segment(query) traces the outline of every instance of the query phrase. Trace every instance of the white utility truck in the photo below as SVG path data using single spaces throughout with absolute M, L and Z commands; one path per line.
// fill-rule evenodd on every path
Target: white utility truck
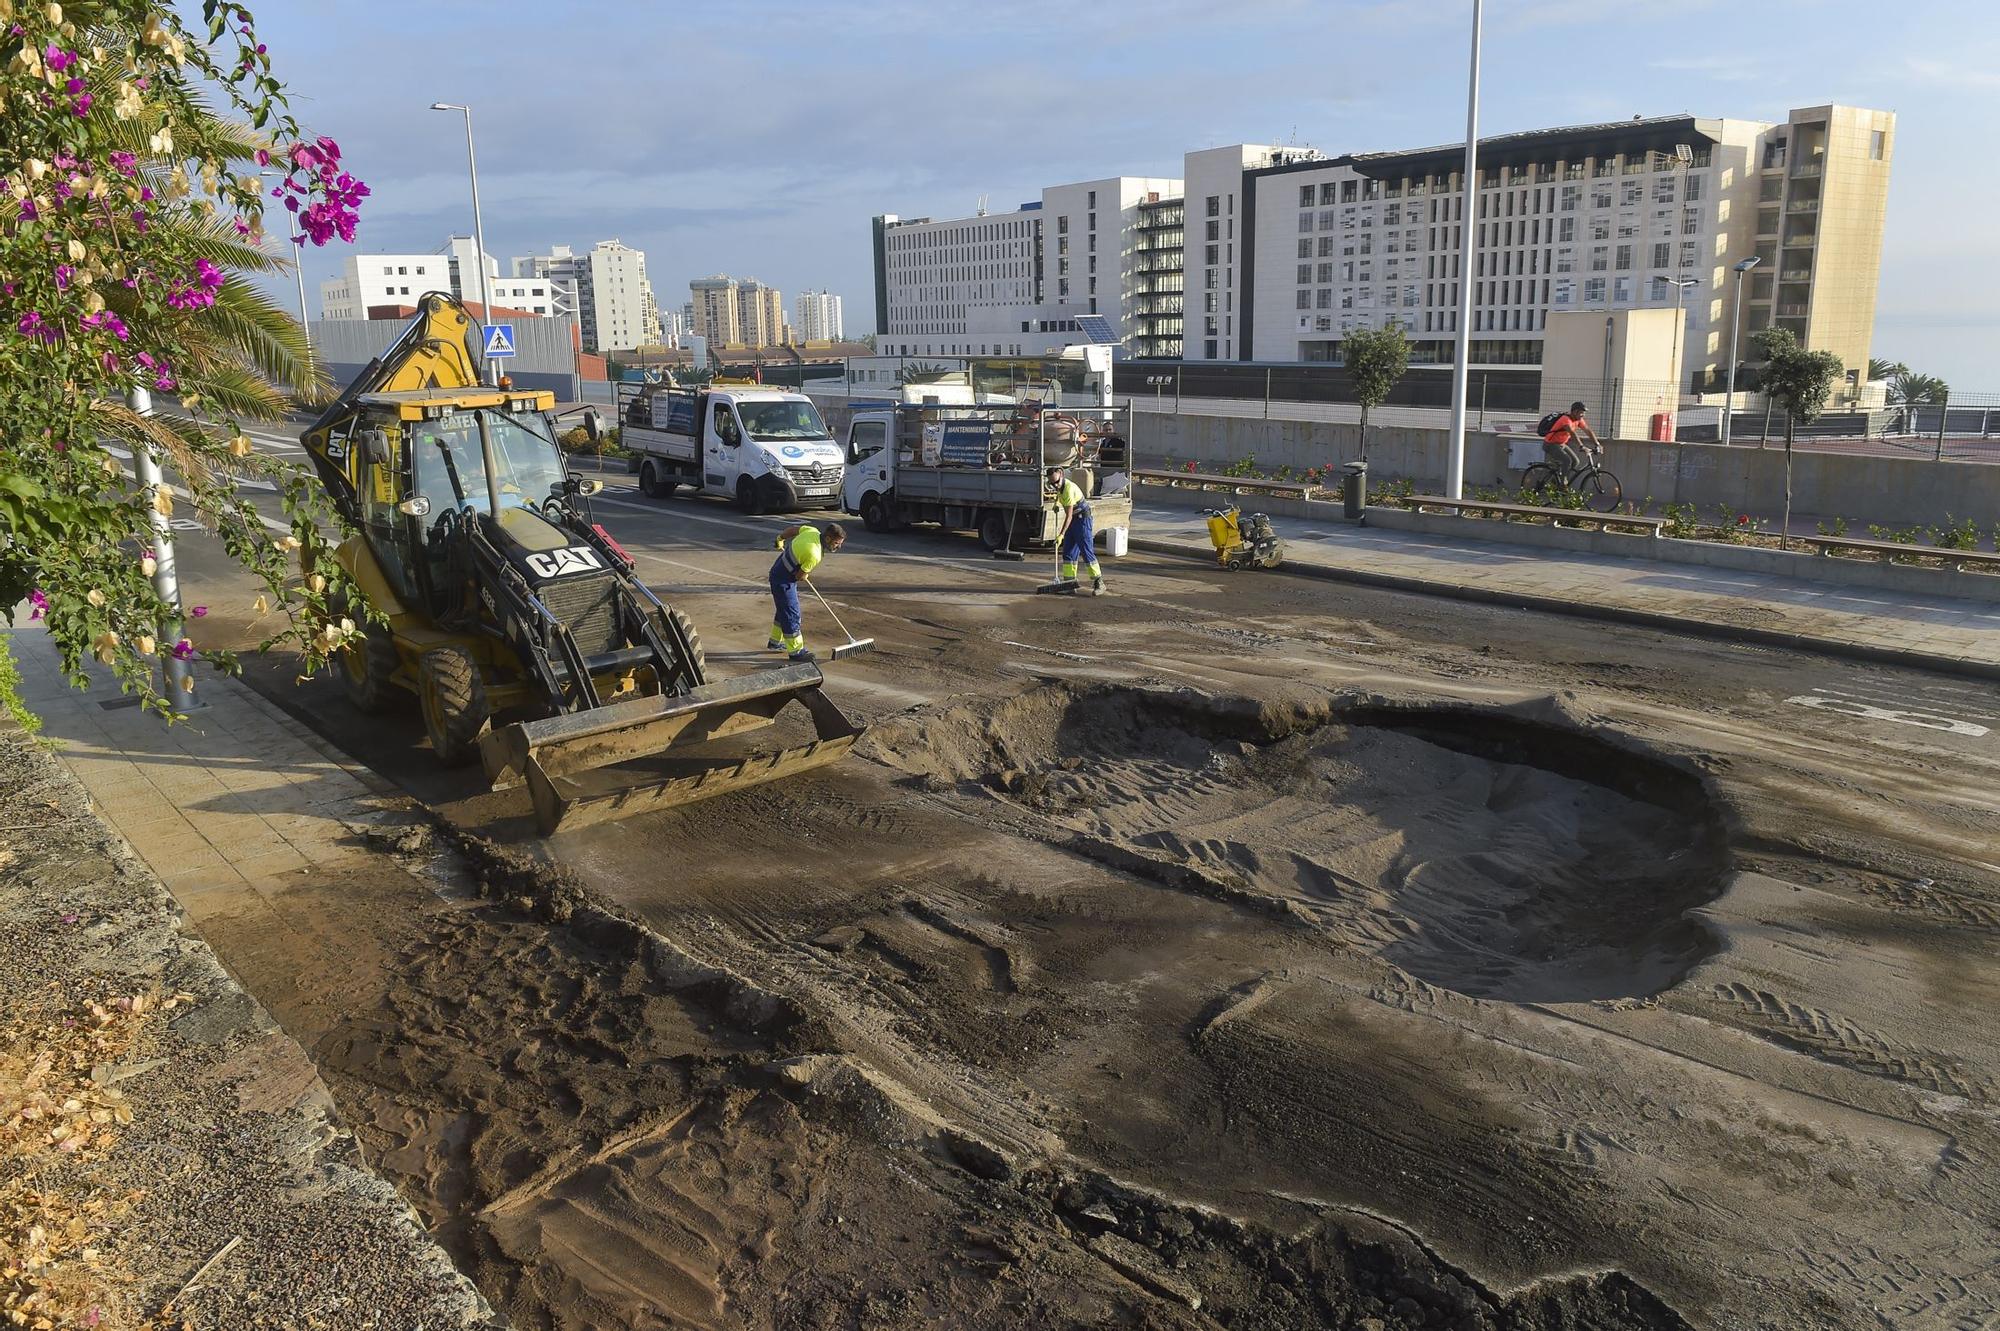
M 921 522 L 974 531 L 989 551 L 1049 545 L 1059 538 L 1061 515 L 1047 469 L 1061 464 L 1089 499 L 1098 536 L 1111 555 L 1124 554 L 1131 520 L 1130 407 L 1043 407 L 1039 402 L 969 405 L 856 400 L 845 429 L 846 469 L 842 504 L 872 531 L 886 531 Z
M 638 473 L 641 491 L 652 497 L 668 497 L 681 487 L 731 499 L 746 513 L 840 505 L 843 470 L 842 450 L 833 442 L 813 401 L 800 393 L 750 382 L 716 380 L 705 386 L 683 387 L 667 383 L 620 384 L 617 393 L 622 445 L 634 454 L 629 465 Z

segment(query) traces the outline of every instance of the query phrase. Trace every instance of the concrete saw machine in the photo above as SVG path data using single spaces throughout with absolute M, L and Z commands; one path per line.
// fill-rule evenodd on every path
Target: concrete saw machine
M 693 623 L 638 579 L 632 559 L 591 515 L 588 499 L 602 484 L 569 476 L 552 417 L 553 393 L 483 386 L 477 354 L 479 327 L 452 296 L 424 294 L 413 322 L 300 437 L 317 473 L 353 534 L 335 553 L 367 604 L 348 611 L 361 629 L 341 652 L 341 677 L 349 698 L 364 712 L 387 713 L 407 694 L 415 694 L 433 750 L 448 766 L 479 759 L 496 790 L 526 784 L 540 833 L 694 801 L 823 766 L 845 754 L 862 732 L 825 694 L 820 670 L 810 662 L 711 681 Z M 793 702 L 809 714 L 815 738 L 771 753 L 706 757 L 688 751 L 770 724 Z M 619 785 L 595 769 L 657 756 L 671 772 Z M 593 411 L 584 420 L 593 437 L 600 426 Z

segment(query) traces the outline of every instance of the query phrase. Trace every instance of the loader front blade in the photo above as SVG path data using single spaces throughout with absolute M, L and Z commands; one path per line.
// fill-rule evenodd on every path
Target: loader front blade
M 709 798 L 825 765 L 845 754 L 862 732 L 822 691 L 823 677 L 816 665 L 802 664 L 705 684 L 679 696 L 636 699 L 581 712 L 501 727 L 481 739 L 482 760 L 496 790 L 527 782 L 541 833 Z M 706 770 L 602 791 L 570 779 L 571 774 L 682 749 L 767 726 L 793 701 L 805 706 L 813 720 L 816 739 L 772 753 L 722 758 Z

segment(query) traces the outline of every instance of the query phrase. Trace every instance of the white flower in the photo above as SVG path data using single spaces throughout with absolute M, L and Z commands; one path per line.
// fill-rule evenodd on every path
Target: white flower
M 93 607 L 102 607 L 106 601 L 106 597 L 100 589 L 92 588 L 86 594 L 85 600 Z
M 173 510 L 173 497 L 171 492 L 166 486 L 162 485 L 155 488 L 152 504 L 155 511 L 162 517 L 171 517 Z
M 156 648 L 156 640 L 150 635 L 141 635 L 133 641 L 135 648 L 139 654 L 147 656 L 154 655 Z
M 67 243 L 67 253 L 72 262 L 82 262 L 87 256 L 87 248 L 80 239 L 71 238 Z
M 231 455 L 239 458 L 248 457 L 253 451 L 252 440 L 240 434 L 233 437 L 228 444 L 228 450 Z
M 152 555 L 146 555 L 141 557 L 140 566 L 143 575 L 149 577 L 153 576 L 157 569 L 157 561 Z

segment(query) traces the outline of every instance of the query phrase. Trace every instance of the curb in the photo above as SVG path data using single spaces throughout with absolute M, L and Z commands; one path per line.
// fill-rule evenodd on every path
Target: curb
M 1287 560 L 1277 571 L 1320 580 L 1355 583 L 1385 589 L 1491 605 L 1512 607 L 1660 630 L 1681 635 L 1804 651 L 1878 664 L 1895 665 L 1981 679 L 2000 679 L 2000 663 L 1876 646 L 1794 632 L 1686 619 L 1667 613 L 1585 603 L 1530 593 L 1504 592 L 1407 576 Z M 1214 564 L 1212 551 L 1158 538 L 1131 537 L 1130 548 Z

